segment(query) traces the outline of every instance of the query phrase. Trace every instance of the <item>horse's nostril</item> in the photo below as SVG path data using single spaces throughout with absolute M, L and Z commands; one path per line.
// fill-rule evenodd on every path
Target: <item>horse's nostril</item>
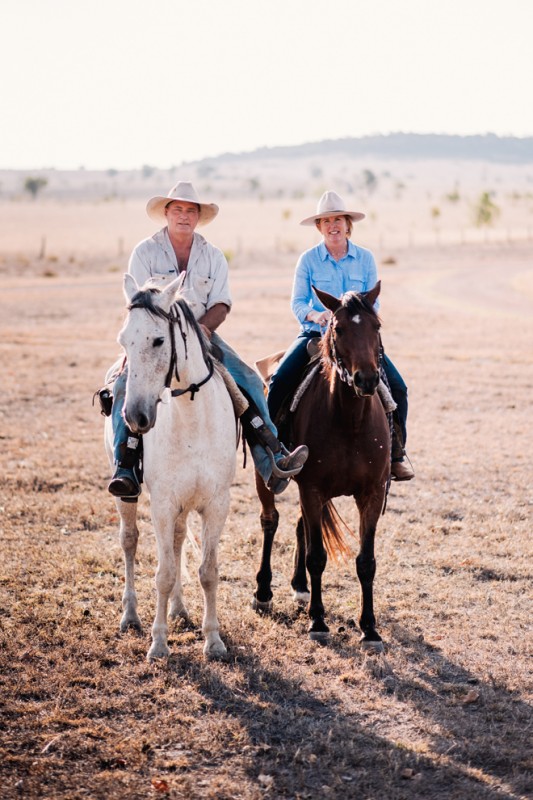
M 379 384 L 380 375 L 379 374 L 379 370 L 370 374 L 365 374 L 358 370 L 354 373 L 353 378 L 354 385 L 365 394 L 372 394 Z
M 148 417 L 144 414 L 141 413 L 139 416 L 138 421 L 139 428 L 144 429 L 148 428 L 149 426 L 149 422 Z

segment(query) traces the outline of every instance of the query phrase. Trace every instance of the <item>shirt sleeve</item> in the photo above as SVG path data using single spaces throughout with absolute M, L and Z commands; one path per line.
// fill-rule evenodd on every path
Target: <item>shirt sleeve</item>
M 147 281 L 151 276 L 151 270 L 148 258 L 147 248 L 143 247 L 143 242 L 135 247 L 130 257 L 128 267 L 128 271 L 135 279 L 140 288 Z
M 300 324 L 304 323 L 306 317 L 310 310 L 312 301 L 312 294 L 310 273 L 308 264 L 304 253 L 299 259 L 295 271 L 291 300 L 291 308 L 294 315 Z
M 229 273 L 227 261 L 222 251 L 217 248 L 213 248 L 213 261 L 212 278 L 213 282 L 210 288 L 206 306 L 206 310 L 208 310 L 218 303 L 222 303 L 231 308 L 232 302 L 229 286 Z

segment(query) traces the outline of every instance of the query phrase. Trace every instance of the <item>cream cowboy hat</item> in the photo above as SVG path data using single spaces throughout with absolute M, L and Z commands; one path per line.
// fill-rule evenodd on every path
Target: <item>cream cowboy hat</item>
M 310 226 L 314 226 L 317 220 L 323 217 L 338 215 L 348 216 L 355 222 L 359 221 L 365 218 L 365 214 L 360 212 L 354 212 L 346 210 L 343 199 L 334 191 L 326 191 L 320 199 L 317 205 L 317 212 L 316 214 L 301 221 L 299 225 Z
M 147 202 L 146 210 L 149 217 L 157 222 L 166 221 L 165 209 L 168 204 L 175 200 L 179 200 L 197 204 L 200 207 L 198 225 L 203 225 L 207 224 L 217 216 L 219 209 L 217 205 L 213 203 L 207 204 L 201 203 L 191 182 L 184 181 L 180 181 L 172 188 L 166 197 L 160 196 L 153 197 Z

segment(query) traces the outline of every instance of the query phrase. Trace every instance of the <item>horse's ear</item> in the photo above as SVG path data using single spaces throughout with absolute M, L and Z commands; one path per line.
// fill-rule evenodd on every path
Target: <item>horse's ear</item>
M 129 273 L 125 273 L 123 280 L 123 288 L 124 294 L 128 303 L 132 301 L 133 296 L 139 291 L 139 287 L 134 277 Z
M 175 303 L 176 295 L 180 290 L 185 279 L 186 274 L 184 270 L 180 275 L 169 283 L 162 291 L 159 303 L 162 306 L 168 311 L 173 303 Z
M 337 298 L 330 294 L 324 291 L 320 290 L 314 286 L 311 287 L 324 307 L 330 310 L 335 313 L 341 305 L 341 301 Z
M 372 307 L 373 307 L 380 293 L 381 286 L 381 282 L 379 279 L 378 281 L 372 290 L 363 293 L 363 295 L 367 300 Z

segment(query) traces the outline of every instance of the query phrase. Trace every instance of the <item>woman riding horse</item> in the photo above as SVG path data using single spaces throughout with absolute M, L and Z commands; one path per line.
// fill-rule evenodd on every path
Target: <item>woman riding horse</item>
M 298 384 L 303 370 L 309 359 L 307 345 L 311 339 L 320 337 L 331 317 L 331 311 L 325 308 L 313 291 L 313 286 L 339 298 L 348 291 L 367 292 L 377 284 L 377 271 L 374 256 L 370 251 L 354 244 L 350 239 L 353 223 L 363 219 L 365 215 L 360 212 L 347 211 L 343 199 L 334 191 L 326 191 L 319 200 L 316 214 L 303 220 L 300 225 L 316 227 L 324 239 L 321 243 L 302 254 L 296 267 L 291 302 L 291 308 L 301 327 L 298 337 L 285 354 L 270 382 L 267 401 L 271 418 L 275 420 L 284 401 L 294 390 Z M 405 453 L 404 449 L 407 436 L 406 426 L 408 405 L 407 388 L 400 374 L 390 359 L 384 354 L 383 365 L 397 409 L 399 428 L 397 439 L 393 444 L 391 475 L 394 480 L 410 480 L 415 476 L 408 462 L 404 460 Z

